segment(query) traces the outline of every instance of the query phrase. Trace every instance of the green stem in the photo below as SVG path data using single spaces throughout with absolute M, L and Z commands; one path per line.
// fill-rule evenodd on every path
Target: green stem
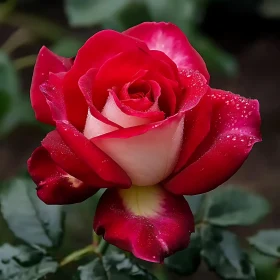
M 88 246 L 80 250 L 74 252 L 64 258 L 60 263 L 60 267 L 69 264 L 71 262 L 76 261 L 89 254 L 94 254 L 95 252 L 95 248 L 91 245 Z
M 22 28 L 20 28 L 11 35 L 1 47 L 3 51 L 9 54 L 16 50 L 19 47 L 27 44 L 31 42 L 32 42 L 33 39 L 29 32 Z
M 26 56 L 19 58 L 15 60 L 14 61 L 14 65 L 17 70 L 19 70 L 29 67 L 33 67 L 36 61 L 37 55 L 30 55 Z
M 154 275 L 158 278 L 156 279 L 163 280 L 167 280 L 167 277 L 166 272 L 164 266 L 165 265 L 161 265 L 157 264 L 153 267 L 155 267 L 154 270 Z
M 276 280 L 280 280 L 280 272 L 279 270 Z
M 83 257 L 93 254 L 97 255 L 101 260 L 106 251 L 109 246 L 109 242 L 108 244 L 103 238 L 97 247 L 92 244 L 84 248 L 74 252 L 64 258 L 60 263 L 60 267 L 64 266 L 72 262 L 80 260 Z
M 23 27 L 32 32 L 32 34 L 37 35 L 37 37 L 45 39 L 52 41 L 56 41 L 60 39 L 62 36 L 66 36 L 69 33 L 67 29 L 65 29 L 59 25 L 47 19 L 43 18 L 30 14 L 25 14 L 17 12 L 12 12 L 9 16 L 1 18 L 0 19 L 0 23 L 1 21 L 15 27 Z
M 98 245 L 100 242 L 100 238 L 93 230 L 93 237 L 92 235 L 93 241 L 93 245 L 94 247 L 98 247 Z
M 97 248 L 97 251 L 101 256 L 105 254 L 109 246 L 109 242 L 108 244 L 104 239 L 102 239 L 99 244 Z
M 8 17 L 13 11 L 15 9 L 17 2 L 16 0 L 9 0 L 5 2 L 0 4 L 0 22 L 4 19 Z

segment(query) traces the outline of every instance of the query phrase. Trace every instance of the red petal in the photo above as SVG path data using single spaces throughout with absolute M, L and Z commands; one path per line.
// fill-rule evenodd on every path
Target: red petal
M 93 104 L 92 98 L 92 94 L 93 82 L 95 78 L 97 71 L 96 69 L 92 68 L 84 75 L 79 79 L 78 84 L 81 91 L 87 103 L 90 110 L 90 114 L 95 118 L 98 123 L 99 120 L 99 127 L 105 125 L 103 126 L 107 126 L 111 129 L 115 128 L 116 129 L 120 128 L 122 127 L 113 122 L 109 120 L 100 113 Z
M 56 124 L 56 128 L 61 137 L 65 143 L 76 156 L 83 162 L 91 168 L 93 172 L 99 176 L 100 178 L 109 183 L 113 186 L 118 187 L 127 188 L 131 186 L 131 180 L 123 169 L 114 161 L 106 154 L 102 151 L 94 144 L 89 140 L 72 125 L 66 121 L 58 121 Z
M 100 178 L 100 177 L 88 164 L 77 157 L 65 143 L 61 138 L 57 131 L 52 131 L 44 138 L 42 142 L 42 146 L 50 153 L 52 160 L 66 172 L 77 178 L 82 181 L 96 188 L 116 186 L 107 182 Z
M 186 164 L 189 159 L 196 149 L 201 143 L 210 131 L 211 119 L 212 106 L 208 98 L 203 98 L 199 104 L 193 109 L 187 112 L 186 113 L 184 127 L 184 135 L 179 159 L 173 173 L 180 171 Z
M 93 102 L 97 109 L 101 111 L 104 106 L 108 97 L 108 89 L 116 89 L 120 90 L 123 85 L 134 80 L 136 75 L 142 70 L 148 70 L 153 73 L 153 72 L 161 74 L 165 77 L 172 79 L 177 78 L 173 71 L 172 67 L 168 64 L 161 60 L 155 59 L 149 51 L 144 51 L 140 49 L 133 52 L 125 52 L 118 55 L 109 60 L 102 66 L 97 74 L 94 82 L 92 91 L 93 93 Z
M 202 97 L 206 94 L 209 89 L 209 87 L 205 78 L 197 71 L 181 71 L 180 74 L 182 85 L 185 90 L 181 92 L 183 93 L 178 97 L 177 106 L 177 110 L 180 111 L 187 111 L 193 108 L 198 104 Z
M 230 178 L 240 167 L 249 155 L 254 143 L 261 141 L 260 130 L 260 124 L 259 105 L 257 100 L 250 100 L 228 92 L 213 89 L 207 97 L 208 101 L 212 103 L 213 107 L 212 111 L 211 130 L 207 137 L 202 143 L 187 164 L 186 168 L 172 178 L 166 183 L 165 187 L 174 193 L 179 194 L 188 194 L 192 195 L 210 191 Z
M 152 262 L 162 262 L 164 258 L 179 250 L 186 248 L 188 246 L 190 235 L 194 230 L 194 222 L 192 214 L 187 202 L 182 196 L 175 196 L 158 186 L 140 187 L 135 186 L 127 190 L 123 190 L 111 189 L 106 191 L 101 198 L 98 205 L 94 221 L 94 230 L 99 234 L 103 235 L 105 240 L 114 245 L 124 250 L 131 252 L 137 257 L 144 260 Z
M 45 47 L 42 47 L 38 55 L 34 70 L 30 94 L 31 99 L 31 103 L 37 119 L 41 122 L 54 125 L 54 122 L 51 115 L 50 110 L 45 98 L 40 89 L 40 86 L 44 83 L 48 81 L 49 76 L 49 72 L 55 73 L 68 71 L 71 67 L 72 63 L 71 59 L 61 57 L 53 53 Z
M 158 50 L 163 52 L 173 60 L 177 65 L 179 69 L 193 70 L 197 70 L 204 75 L 207 80 L 209 80 L 209 74 L 207 70 L 206 66 L 203 60 L 196 50 L 192 47 L 185 35 L 178 27 L 171 23 L 166 23 L 162 22 L 158 23 L 154 22 L 146 22 L 131 28 L 124 32 L 124 34 L 137 38 L 144 41 L 151 50 Z
M 100 68 L 107 60 L 121 52 L 142 49 L 147 51 L 147 46 L 142 42 L 138 40 L 120 33 L 110 30 L 106 30 L 97 33 L 87 40 L 83 47 L 78 52 L 71 70 L 67 74 L 65 78 L 64 89 L 65 102 L 67 105 L 67 112 L 69 117 L 69 121 L 77 128 L 81 131 L 85 123 L 87 112 L 87 106 L 83 96 L 79 88 L 78 83 L 79 78 L 92 68 Z M 78 116 L 75 116 L 75 112 L 77 112 L 77 108 L 80 108 Z M 71 118 L 72 114 L 74 118 Z
M 145 78 L 149 80 L 154 80 L 160 85 L 161 89 L 161 94 L 158 101 L 160 110 L 161 110 L 166 113 L 167 116 L 171 116 L 175 114 L 176 110 L 176 91 L 178 88 L 178 82 L 167 78 L 163 75 L 157 72 L 148 72 Z
M 133 110 L 138 111 L 146 111 L 153 106 L 154 103 L 150 101 L 147 97 L 142 97 L 144 98 L 134 99 L 130 99 L 122 100 L 121 103 L 127 107 L 129 107 Z
M 47 204 L 68 204 L 77 203 L 83 201 L 91 196 L 96 193 L 99 189 L 94 189 L 76 178 L 70 175 L 58 166 L 56 164 L 51 158 L 47 150 L 42 147 L 38 147 L 33 153 L 31 157 L 28 161 L 28 169 L 31 176 L 34 181 L 38 186 L 37 191 L 38 197 Z
M 49 81 L 41 85 L 41 91 L 44 95 L 52 115 L 52 118 L 54 121 L 62 119 L 67 119 L 67 113 L 63 96 L 63 80 L 65 76 L 66 72 L 63 72 L 55 74 L 53 73 L 49 73 Z

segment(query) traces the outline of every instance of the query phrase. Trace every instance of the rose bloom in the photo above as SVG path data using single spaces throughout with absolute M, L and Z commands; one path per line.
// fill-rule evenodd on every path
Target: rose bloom
M 238 169 L 247 157 L 254 143 L 261 141 L 259 106 L 258 101 L 244 98 L 227 91 L 210 88 L 208 71 L 202 58 L 192 47 L 182 31 L 171 23 L 145 22 L 122 33 L 109 30 L 99 32 L 90 38 L 81 48 L 74 59 L 57 56 L 45 47 L 41 49 L 35 66 L 31 89 L 31 101 L 37 120 L 54 126 L 54 130 L 47 135 L 28 161 L 29 173 L 38 187 L 37 191 L 39 198 L 47 204 L 67 204 L 80 202 L 95 194 L 101 188 L 107 188 L 100 200 L 96 211 L 93 227 L 96 233 L 103 236 L 106 241 L 124 250 L 132 252 L 136 257 L 153 262 L 162 262 L 164 258 L 187 247 L 194 224 L 193 216 L 183 195 L 194 195 L 210 191 L 230 178 Z

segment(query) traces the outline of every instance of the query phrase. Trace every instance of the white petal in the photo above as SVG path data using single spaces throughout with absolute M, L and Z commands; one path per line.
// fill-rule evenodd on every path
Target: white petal
M 116 133 L 114 139 L 114 133 L 107 137 L 100 137 L 92 140 L 95 144 L 120 165 L 127 173 L 131 179 L 134 185 L 143 186 L 155 185 L 170 175 L 174 168 L 177 161 L 181 146 L 183 134 L 184 116 L 174 116 L 164 121 L 161 125 L 156 126 L 144 133 L 139 135 L 126 137 L 126 129 L 120 130 Z
M 151 121 L 149 118 L 132 116 L 127 114 L 122 111 L 116 103 L 112 94 L 110 92 L 106 103 L 102 111 L 102 115 L 108 119 L 109 120 L 125 128 L 127 127 L 131 127 L 150 123 Z
M 118 129 L 116 127 L 112 126 L 101 121 L 96 118 L 88 111 L 88 113 L 84 130 L 84 136 L 89 139 L 102 135 L 106 133 L 111 132 Z

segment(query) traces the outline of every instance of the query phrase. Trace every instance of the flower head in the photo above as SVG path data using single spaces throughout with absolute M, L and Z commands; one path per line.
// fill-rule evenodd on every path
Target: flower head
M 38 195 L 46 204 L 65 204 L 81 202 L 102 188 L 107 188 L 98 205 L 94 221 L 94 230 L 109 242 L 125 250 L 131 251 L 137 257 L 154 262 L 160 262 L 167 256 L 186 247 L 194 227 L 193 216 L 183 195 L 194 195 L 212 190 L 232 176 L 244 162 L 255 143 L 261 140 L 259 129 L 260 125 L 259 106 L 257 101 L 244 98 L 229 92 L 210 88 L 208 71 L 202 58 L 192 47 L 183 33 L 173 23 L 142 23 L 122 33 L 109 30 L 101 31 L 90 38 L 79 51 L 74 60 L 57 56 L 44 47 L 40 50 L 34 71 L 31 90 L 31 102 L 38 120 L 56 127 L 43 140 L 41 146 L 35 150 L 28 162 L 29 171 L 38 188 Z

